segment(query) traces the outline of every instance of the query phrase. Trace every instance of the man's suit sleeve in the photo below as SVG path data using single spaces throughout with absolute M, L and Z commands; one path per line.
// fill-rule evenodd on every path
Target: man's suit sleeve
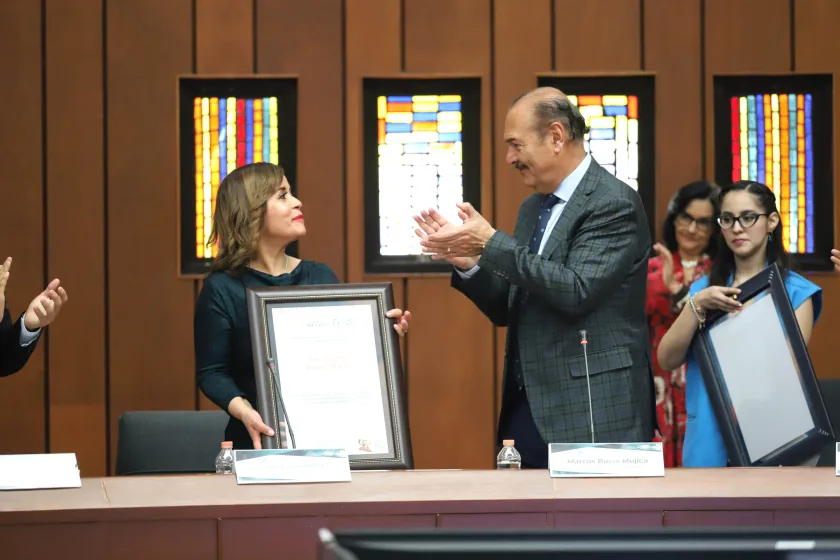
M 480 259 L 482 269 L 500 273 L 513 284 L 539 297 L 541 301 L 568 315 L 578 316 L 585 314 L 593 308 L 612 290 L 616 289 L 640 255 L 638 238 L 642 224 L 633 201 L 625 197 L 602 198 L 602 202 L 583 222 L 572 240 L 565 265 L 531 253 L 527 247 L 517 245 L 513 238 L 498 230 L 489 240 Z
M 26 364 L 29 358 L 37 345 L 37 338 L 26 346 L 22 346 L 20 343 L 22 316 L 17 322 L 12 323 L 8 309 L 4 309 L 2 321 L 0 321 L 0 377 L 9 376 L 21 370 Z
M 508 325 L 508 297 L 510 289 L 510 284 L 502 278 L 483 269 L 480 269 L 468 279 L 462 278 L 457 272 L 453 270 L 451 285 L 470 299 L 482 313 L 486 315 L 495 326 L 503 327 Z

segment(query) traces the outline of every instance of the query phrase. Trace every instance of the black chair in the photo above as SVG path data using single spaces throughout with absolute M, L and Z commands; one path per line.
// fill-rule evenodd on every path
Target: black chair
M 818 380 L 825 405 L 836 436 L 840 436 L 840 379 L 821 379 Z M 824 466 L 835 467 L 836 459 L 836 447 L 833 442 L 825 448 L 818 461 L 816 466 Z
M 143 411 L 127 412 L 120 416 L 115 474 L 119 476 L 132 475 L 210 473 L 215 473 L 215 458 L 220 450 L 229 416 L 223 411 Z

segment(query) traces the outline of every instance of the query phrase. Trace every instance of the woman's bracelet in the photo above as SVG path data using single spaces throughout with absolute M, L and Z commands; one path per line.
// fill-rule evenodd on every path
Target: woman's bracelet
M 694 301 L 694 297 L 689 297 L 689 304 L 693 312 L 699 323 L 699 326 L 701 329 L 704 328 L 705 320 L 705 314 L 701 314 L 698 309 Z

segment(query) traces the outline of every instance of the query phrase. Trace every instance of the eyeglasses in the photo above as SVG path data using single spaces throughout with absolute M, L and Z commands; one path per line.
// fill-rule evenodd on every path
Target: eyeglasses
M 676 223 L 682 226 L 687 227 L 691 226 L 692 223 L 696 225 L 697 229 L 703 231 L 709 231 L 713 224 L 713 218 L 696 218 L 685 212 L 682 212 L 676 218 Z
M 747 213 L 738 217 L 731 215 L 720 215 L 717 220 L 721 228 L 728 229 L 733 228 L 736 222 L 740 224 L 742 228 L 747 229 L 753 226 L 761 216 L 767 216 L 770 214 L 762 213 Z

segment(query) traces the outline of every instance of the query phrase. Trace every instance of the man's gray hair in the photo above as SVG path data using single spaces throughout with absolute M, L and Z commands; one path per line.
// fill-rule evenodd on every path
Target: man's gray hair
M 576 105 L 572 104 L 565 95 L 553 95 L 545 97 L 539 97 L 534 101 L 533 109 L 536 119 L 535 128 L 540 137 L 544 137 L 552 123 L 559 122 L 569 136 L 571 141 L 582 141 L 585 135 L 590 129 Z M 519 96 L 512 102 L 513 106 L 524 97 L 534 93 L 532 90 Z

